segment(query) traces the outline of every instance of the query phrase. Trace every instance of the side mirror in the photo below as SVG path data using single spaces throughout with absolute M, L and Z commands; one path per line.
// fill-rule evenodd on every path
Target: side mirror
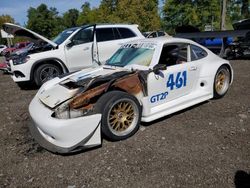
M 168 67 L 164 64 L 157 64 L 153 67 L 153 71 L 155 74 L 159 74 L 160 72 L 160 70 L 166 70 L 167 68 Z
M 69 42 L 68 40 L 68 43 L 66 45 L 67 48 L 72 48 L 70 47 L 74 46 L 74 42 L 70 40 Z

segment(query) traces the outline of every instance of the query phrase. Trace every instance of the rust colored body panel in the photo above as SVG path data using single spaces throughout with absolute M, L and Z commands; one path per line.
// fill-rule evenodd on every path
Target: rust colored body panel
M 77 109 L 81 107 L 88 106 L 88 105 L 90 101 L 90 99 L 102 94 L 104 92 L 108 85 L 108 83 L 104 83 L 106 84 L 103 84 L 99 86 L 89 90 L 85 92 L 80 94 L 73 99 L 70 103 L 70 108 Z
M 88 90 L 82 93 L 77 95 L 70 103 L 70 108 L 75 109 L 91 109 L 99 97 L 107 91 L 111 89 L 112 87 L 112 90 L 122 90 L 130 94 L 135 96 L 137 94 L 141 92 L 143 92 L 143 87 L 141 82 L 139 78 L 139 74 L 140 73 L 136 72 L 135 73 L 126 75 L 121 78 L 115 80 L 111 80 L 106 83 L 103 84 L 94 88 Z
M 138 76 L 138 73 L 136 73 L 131 75 L 130 75 L 124 78 L 117 79 L 117 81 L 115 81 L 112 85 L 113 87 L 118 88 L 125 91 L 130 94 L 132 95 L 136 95 L 137 94 L 143 90 L 142 87 L 140 80 Z

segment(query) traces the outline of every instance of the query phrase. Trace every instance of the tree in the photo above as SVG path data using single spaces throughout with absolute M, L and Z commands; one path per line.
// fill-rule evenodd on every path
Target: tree
M 14 23 L 15 22 L 13 18 L 9 15 L 5 14 L 7 15 L 1 15 L 0 18 L 0 29 L 2 29 L 2 25 L 7 22 L 12 23 Z M 7 41 L 4 39 L 0 37 L 0 44 L 6 44 Z
M 249 0 L 242 0 L 242 4 L 241 11 L 242 18 L 249 18 L 250 15 L 249 10 Z
M 102 22 L 123 23 L 139 24 L 141 30 L 144 31 L 152 30 L 156 30 L 160 29 L 160 18 L 158 12 L 158 0 L 132 0 L 134 1 L 128 0 L 102 0 L 98 12 L 99 17 L 101 21 Z
M 77 26 L 77 22 L 79 15 L 79 11 L 76 9 L 70 9 L 65 13 L 63 15 L 63 19 L 64 25 L 66 28 L 75 27 Z
M 85 2 L 82 6 L 81 8 L 82 10 L 80 14 L 79 15 L 77 22 L 78 25 L 82 25 L 94 23 L 98 22 L 98 16 L 97 9 L 92 9 L 90 8 L 90 4 L 89 2 Z
M 27 28 L 28 28 L 46 37 L 51 38 L 57 35 L 58 33 L 59 32 L 64 29 L 62 22 L 62 17 L 61 19 L 58 15 L 57 9 L 56 8 L 52 8 L 48 9 L 47 6 L 48 5 L 42 4 L 36 8 L 30 7 L 28 10 L 28 17 Z
M 196 0 L 167 0 L 163 8 L 163 21 L 167 30 L 171 32 L 175 31 L 174 30 L 177 26 L 186 25 L 190 25 L 198 27 L 201 30 L 203 30 L 205 25 L 210 24 L 212 24 L 215 28 L 219 29 L 220 17 L 220 2 L 217 0 L 202 0 L 204 1 Z

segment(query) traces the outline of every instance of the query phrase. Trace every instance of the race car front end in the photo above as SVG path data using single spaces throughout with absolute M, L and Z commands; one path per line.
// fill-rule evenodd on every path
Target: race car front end
M 77 88 L 70 89 L 66 87 L 62 84 L 62 79 L 56 78 L 48 82 L 43 85 L 38 92 L 31 102 L 29 107 L 29 111 L 32 121 L 29 128 L 32 135 L 39 144 L 48 150 L 57 153 L 68 153 L 100 145 L 101 143 L 100 123 L 101 119 L 101 114 L 94 111 L 92 107 L 91 109 L 85 108 L 81 108 L 77 109 L 70 106 L 75 98 L 81 91 L 82 87 L 81 89 Z
M 30 115 L 33 121 L 33 122 L 30 126 L 30 128 L 32 135 L 39 144 L 48 150 L 57 153 L 66 153 L 73 152 L 77 150 L 96 146 L 101 144 L 100 127 L 101 114 L 92 114 L 94 115 L 75 117 L 77 118 L 61 119 L 55 117 L 55 111 L 49 108 L 44 104 L 41 101 L 37 95 L 36 95 L 30 104 L 29 109 Z

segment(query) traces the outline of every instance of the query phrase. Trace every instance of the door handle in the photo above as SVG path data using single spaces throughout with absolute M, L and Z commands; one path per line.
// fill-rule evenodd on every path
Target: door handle
M 192 66 L 192 68 L 191 66 L 189 70 L 192 71 L 196 71 L 197 69 L 197 67 L 196 66 Z
M 89 50 L 89 47 L 87 47 L 83 49 L 84 51 Z

